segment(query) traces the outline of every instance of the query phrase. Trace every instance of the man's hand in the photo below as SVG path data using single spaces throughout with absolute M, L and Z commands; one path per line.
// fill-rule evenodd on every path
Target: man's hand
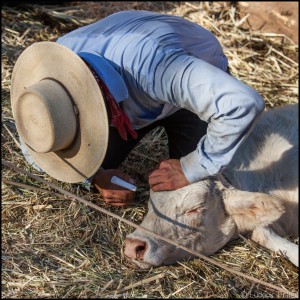
M 122 207 L 127 205 L 133 201 L 135 196 L 135 192 L 126 189 L 112 183 L 111 184 L 111 179 L 114 175 L 130 183 L 134 184 L 134 180 L 130 176 L 119 170 L 115 169 L 109 169 L 107 170 L 99 170 L 95 176 L 92 183 L 95 185 L 96 189 L 100 192 L 104 199 L 107 204 L 114 206 Z
M 167 191 L 175 190 L 190 184 L 186 178 L 184 174 L 179 159 L 170 159 L 169 160 L 163 161 L 157 166 L 155 170 L 150 173 L 149 178 L 149 182 L 150 188 L 154 191 L 164 191 L 169 190 Z

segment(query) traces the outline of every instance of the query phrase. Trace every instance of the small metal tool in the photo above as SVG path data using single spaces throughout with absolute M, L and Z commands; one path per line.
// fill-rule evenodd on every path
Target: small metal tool
M 136 191 L 137 189 L 137 187 L 136 186 L 129 183 L 116 176 L 113 176 L 111 179 L 111 183 L 113 183 L 120 186 L 130 190 L 132 191 Z

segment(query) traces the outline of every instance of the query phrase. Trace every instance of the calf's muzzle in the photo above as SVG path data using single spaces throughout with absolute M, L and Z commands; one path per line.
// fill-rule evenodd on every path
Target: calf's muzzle
M 147 248 L 147 243 L 138 239 L 126 238 L 125 241 L 125 247 L 124 251 L 125 255 L 129 258 L 141 260 L 143 260 L 145 252 L 146 252 Z

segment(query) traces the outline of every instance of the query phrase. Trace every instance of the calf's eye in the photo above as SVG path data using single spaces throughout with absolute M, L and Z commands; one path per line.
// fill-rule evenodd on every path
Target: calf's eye
M 198 206 L 198 207 L 188 210 L 185 212 L 185 215 L 189 216 L 198 215 L 204 210 L 204 207 L 202 206 Z

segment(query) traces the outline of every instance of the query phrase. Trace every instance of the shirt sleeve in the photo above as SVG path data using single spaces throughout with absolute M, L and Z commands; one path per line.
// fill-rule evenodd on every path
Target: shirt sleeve
M 144 87 L 153 99 L 169 102 L 178 107 L 189 109 L 198 115 L 200 119 L 208 122 L 207 134 L 202 137 L 194 151 L 180 159 L 184 174 L 190 183 L 195 182 L 208 176 L 216 174 L 221 171 L 228 165 L 237 149 L 247 136 L 265 107 L 265 103 L 258 93 L 253 89 L 216 67 L 200 59 L 178 52 L 168 52 L 156 67 L 153 73 L 153 79 Z

